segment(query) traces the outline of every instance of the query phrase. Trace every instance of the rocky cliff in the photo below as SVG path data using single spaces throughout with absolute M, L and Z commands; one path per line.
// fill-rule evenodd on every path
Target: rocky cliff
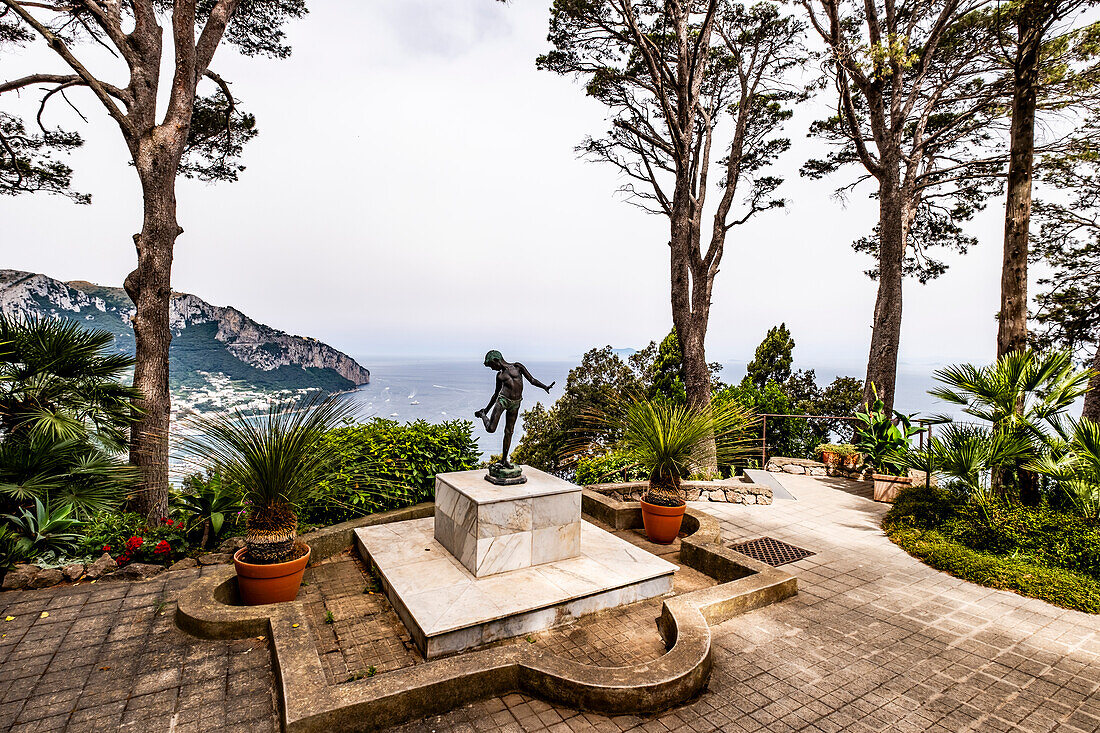
M 316 388 L 332 391 L 351 388 L 369 382 L 370 372 L 346 354 L 313 338 L 296 336 L 257 322 L 235 308 L 215 306 L 192 294 L 174 292 L 171 304 L 170 321 L 173 334 L 170 362 L 170 371 L 173 388 L 211 385 L 211 375 L 219 375 L 218 384 L 233 383 L 264 389 L 293 390 Z M 46 316 L 67 318 L 114 333 L 119 351 L 132 353 L 135 346 L 129 320 L 135 308 L 123 290 L 80 281 L 65 283 L 41 274 L 0 269 L 0 312 L 10 315 L 33 313 Z

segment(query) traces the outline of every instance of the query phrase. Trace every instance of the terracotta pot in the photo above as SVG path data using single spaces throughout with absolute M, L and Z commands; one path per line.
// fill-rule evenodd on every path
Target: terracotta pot
M 236 569 L 238 586 L 241 601 L 245 605 L 260 605 L 294 600 L 298 593 L 304 572 L 312 552 L 307 546 L 307 553 L 303 556 L 287 562 L 270 564 L 254 564 L 245 562 L 240 559 L 246 551 L 248 547 L 240 549 L 234 553 L 234 564 Z
M 874 482 L 874 500 L 882 502 L 893 502 L 900 490 L 910 486 L 913 481 L 907 476 L 902 477 L 877 474 L 872 474 Z
M 670 544 L 677 538 L 686 509 L 686 504 L 676 507 L 669 507 L 651 504 L 643 500 L 639 502 L 642 509 L 643 523 L 648 539 L 657 544 Z
M 857 452 L 848 455 L 844 457 L 844 466 L 853 470 L 858 468 L 862 459 L 862 455 Z
M 830 451 L 821 451 L 821 462 L 830 467 L 837 467 L 841 462 L 841 456 L 834 452 Z

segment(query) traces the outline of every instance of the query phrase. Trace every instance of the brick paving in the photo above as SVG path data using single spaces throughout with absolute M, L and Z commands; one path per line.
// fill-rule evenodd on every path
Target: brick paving
M 801 580 L 798 597 L 733 619 L 714 628 L 714 672 L 708 691 L 691 703 L 655 717 L 606 717 L 555 706 L 520 694 L 495 697 L 399 728 L 404 733 L 427 731 L 809 731 L 896 732 L 1023 731 L 1027 733 L 1100 731 L 1100 618 L 966 583 L 922 565 L 892 544 L 878 527 L 886 507 L 866 499 L 867 485 L 783 474 L 779 479 L 798 499 L 764 507 L 704 503 L 697 506 L 719 518 L 729 543 L 766 535 L 818 553 L 783 567 Z M 1 594 L 0 627 L 0 730 L 264 731 L 278 728 L 269 648 L 266 639 L 214 642 L 190 638 L 172 625 L 173 598 L 198 572 L 185 570 L 142 583 L 97 584 Z M 408 638 L 379 596 L 363 593 L 369 578 L 351 555 L 334 558 L 311 569 L 301 596 L 310 608 L 331 680 L 338 682 L 381 660 L 401 658 L 393 645 Z M 616 665 L 644 661 L 662 653 L 653 623 L 659 603 L 647 602 L 536 636 L 534 642 L 590 663 Z M 354 619 L 373 615 L 379 636 L 365 639 Z M 678 580 L 678 592 L 704 581 L 684 571 Z M 323 624 L 325 612 L 332 611 L 333 624 Z
M 179 631 L 173 623 L 174 600 L 179 591 L 198 577 L 199 570 L 169 572 L 141 583 L 113 582 L 85 583 L 36 591 L 0 592 L 0 620 L 0 635 L 0 731 L 173 731 L 181 733 L 200 731 L 278 731 L 272 663 L 266 638 L 218 642 L 198 640 Z
M 723 535 L 730 543 L 766 535 L 814 551 L 817 555 L 782 567 L 799 577 L 800 593 L 795 598 L 735 618 L 714 628 L 715 665 L 708 691 L 690 704 L 654 717 L 608 717 L 555 706 L 518 694 L 484 700 L 440 716 L 401 726 L 402 733 L 493 730 L 508 731 L 795 731 L 873 733 L 1004 731 L 1076 733 L 1100 730 L 1100 617 L 1065 610 L 1035 600 L 970 584 L 927 567 L 900 550 L 884 536 L 879 525 L 887 506 L 868 500 L 868 485 L 842 480 L 779 475 L 779 479 L 798 499 L 761 507 L 708 503 L 696 505 L 722 520 Z

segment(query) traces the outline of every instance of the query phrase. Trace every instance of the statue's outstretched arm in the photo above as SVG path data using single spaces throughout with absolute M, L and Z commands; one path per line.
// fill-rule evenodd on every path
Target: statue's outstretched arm
M 516 365 L 520 370 L 523 376 L 533 385 L 544 390 L 548 393 L 552 387 L 556 384 L 556 381 L 551 383 L 550 385 L 546 385 L 534 378 L 523 364 L 517 363 Z

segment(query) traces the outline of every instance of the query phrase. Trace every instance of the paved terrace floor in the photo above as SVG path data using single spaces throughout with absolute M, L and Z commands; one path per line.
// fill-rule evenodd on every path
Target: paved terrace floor
M 866 499 L 867 486 L 841 480 L 782 475 L 779 480 L 799 499 L 766 507 L 699 503 L 721 520 L 725 537 L 734 542 L 767 535 L 818 553 L 785 567 L 799 576 L 799 596 L 714 627 L 715 667 L 709 690 L 690 704 L 653 718 L 607 717 L 560 708 L 517 694 L 487 700 L 402 727 L 402 731 L 760 731 L 1064 731 L 1100 731 L 1100 618 L 963 582 L 920 564 L 891 543 L 878 527 L 886 507 Z M 0 730 L 277 731 L 273 678 L 266 638 L 217 643 L 194 639 L 173 628 L 174 596 L 197 576 L 186 570 L 137 584 L 96 584 L 0 594 L 0 629 Z

